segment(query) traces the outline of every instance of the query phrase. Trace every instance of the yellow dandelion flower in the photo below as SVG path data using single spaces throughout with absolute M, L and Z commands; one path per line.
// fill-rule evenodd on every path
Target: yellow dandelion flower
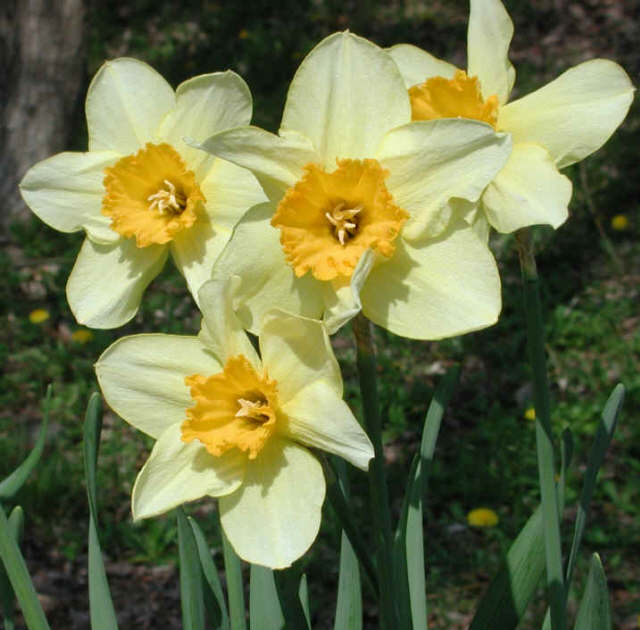
M 44 309 L 35 309 L 29 313 L 29 321 L 34 324 L 38 324 L 42 323 L 46 321 L 51 317 L 48 311 Z
M 238 39 L 243 40 L 247 39 L 249 36 L 249 32 L 247 29 L 243 28 L 243 29 L 239 31 L 238 35 Z
M 483 528 L 484 527 L 493 527 L 498 524 L 499 520 L 497 513 L 489 508 L 477 508 L 470 511 L 467 515 L 467 521 L 470 526 Z
M 629 221 L 628 217 L 624 214 L 616 214 L 611 220 L 611 226 L 613 230 L 618 231 L 622 231 L 626 230 L 629 226 Z
M 71 335 L 71 339 L 75 342 L 81 344 L 85 344 L 93 339 L 93 335 L 90 330 L 82 329 L 76 329 Z
M 525 410 L 524 414 L 524 418 L 533 422 L 536 418 L 535 408 L 532 405 Z

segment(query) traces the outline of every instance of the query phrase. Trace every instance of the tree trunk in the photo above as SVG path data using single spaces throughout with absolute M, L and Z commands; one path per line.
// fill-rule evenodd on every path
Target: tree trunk
M 0 228 L 4 232 L 13 219 L 28 216 L 17 186 L 27 169 L 36 162 L 65 149 L 69 141 L 74 112 L 83 83 L 85 66 L 84 43 L 84 29 L 85 13 L 84 0 L 1 0 L 0 6 Z

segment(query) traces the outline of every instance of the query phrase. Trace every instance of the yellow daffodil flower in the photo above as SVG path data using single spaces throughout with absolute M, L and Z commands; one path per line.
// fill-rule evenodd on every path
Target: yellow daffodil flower
M 475 527 L 483 528 L 496 526 L 499 522 L 499 518 L 496 512 L 489 508 L 477 508 L 470 511 L 467 516 L 467 521 L 470 526 Z
M 35 309 L 29 313 L 28 317 L 30 322 L 34 324 L 40 324 L 48 320 L 49 320 L 50 316 L 49 312 L 44 309 Z
M 256 333 L 262 314 L 273 307 L 324 320 L 332 333 L 361 309 L 367 317 L 396 334 L 416 338 L 441 338 L 488 326 L 496 321 L 500 310 L 500 284 L 495 262 L 486 246 L 462 220 L 448 221 L 457 204 L 476 202 L 481 192 L 505 163 L 511 148 L 509 138 L 474 120 L 451 120 L 411 123 L 410 102 L 401 76 L 391 57 L 372 43 L 347 32 L 327 37 L 304 59 L 290 87 L 278 136 L 254 127 L 241 127 L 214 135 L 199 146 L 209 152 L 253 171 L 271 201 L 253 208 L 240 221 L 228 246 L 218 258 L 214 278 L 236 273 L 242 277 L 240 315 L 246 327 Z M 440 226 L 438 239 L 428 237 L 434 222 Z
M 507 56 L 513 32 L 512 22 L 500 0 L 471 0 L 467 42 L 468 64 L 466 72 L 413 46 L 401 44 L 388 50 L 400 69 L 410 93 L 414 120 L 437 119 L 461 116 L 482 121 L 503 132 L 508 132 L 513 138 L 513 151 L 507 163 L 484 192 L 480 206 L 490 224 L 500 232 L 506 233 L 535 224 L 548 224 L 556 228 L 566 220 L 572 190 L 571 181 L 558 170 L 583 159 L 602 146 L 624 119 L 632 101 L 634 89 L 628 76 L 619 65 L 604 59 L 591 60 L 573 67 L 542 88 L 512 102 L 508 102 L 515 80 L 515 71 Z M 475 208 L 467 209 L 467 220 L 474 218 Z
M 307 550 L 317 535 L 326 487 L 321 465 L 307 447 L 321 449 L 339 455 L 365 471 L 374 452 L 370 441 L 343 400 L 342 379 L 323 324 L 277 311 L 265 315 L 259 339 L 259 357 L 233 311 L 234 293 L 238 277 L 223 285 L 211 281 L 202 288 L 203 327 L 199 337 L 151 334 L 121 338 L 103 353 L 95 367 L 106 402 L 129 423 L 157 440 L 149 458 L 139 474 L 132 493 L 133 519 L 147 518 L 165 512 L 185 502 L 208 496 L 218 497 L 223 529 L 239 556 L 249 562 L 275 568 L 287 567 Z
M 29 170 L 19 186 L 26 203 L 47 225 L 64 232 L 86 231 L 86 237 L 67 284 L 67 299 L 78 322 L 94 328 L 119 327 L 135 315 L 146 286 L 158 274 L 170 252 L 194 296 L 202 284 L 210 278 L 212 265 L 229 237 L 236 221 L 249 207 L 265 198 L 250 172 L 187 146 L 183 137 L 203 138 L 224 129 L 249 123 L 252 112 L 251 94 L 243 80 L 231 71 L 198 76 L 181 84 L 176 91 L 152 68 L 136 59 L 123 58 L 105 63 L 92 80 L 85 100 L 90 150 L 85 153 L 63 152 L 37 164 Z

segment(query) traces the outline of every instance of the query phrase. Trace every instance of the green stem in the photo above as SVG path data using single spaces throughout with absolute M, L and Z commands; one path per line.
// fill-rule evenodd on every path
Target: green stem
M 393 558 L 392 554 L 393 542 L 388 493 L 384 467 L 384 455 L 382 443 L 382 431 L 378 400 L 375 354 L 372 337 L 372 327 L 370 322 L 360 313 L 352 322 L 357 349 L 357 365 L 366 429 L 374 449 L 374 457 L 369 466 L 369 488 L 372 513 L 380 593 L 381 627 L 385 630 L 396 630 L 397 626 L 396 602 L 393 597 Z
M 229 614 L 231 630 L 246 630 L 245 604 L 241 562 L 226 536 L 220 522 L 218 523 L 223 545 L 223 552 L 228 600 Z
M 560 520 L 556 487 L 553 442 L 550 414 L 550 398 L 544 344 L 544 327 L 542 317 L 536 264 L 529 229 L 519 230 L 516 236 L 519 251 L 528 342 L 529 359 L 533 374 L 533 388 L 536 417 L 536 440 L 538 467 L 544 525 L 545 555 L 549 603 L 553 630 L 565 630 L 566 622 L 564 599 L 564 581 L 560 533 Z

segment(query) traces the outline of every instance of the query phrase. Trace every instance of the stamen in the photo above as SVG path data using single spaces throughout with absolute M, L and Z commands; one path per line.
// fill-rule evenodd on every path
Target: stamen
M 363 206 L 359 205 L 353 208 L 344 209 L 345 203 L 340 201 L 330 212 L 324 213 L 327 219 L 334 228 L 334 234 L 343 247 L 346 243 L 346 239 L 354 236 L 358 224 L 352 221 L 358 213 L 362 211 Z
M 246 417 L 261 422 L 265 422 L 269 419 L 269 415 L 266 411 L 269 407 L 268 403 L 260 400 L 255 401 L 239 398 L 237 401 L 240 406 L 234 417 Z
M 168 190 L 161 189 L 147 198 L 150 203 L 149 210 L 157 210 L 161 215 L 170 214 L 179 214 L 184 210 L 186 200 L 183 194 L 177 191 L 175 185 L 170 181 L 165 178 L 164 183 Z

